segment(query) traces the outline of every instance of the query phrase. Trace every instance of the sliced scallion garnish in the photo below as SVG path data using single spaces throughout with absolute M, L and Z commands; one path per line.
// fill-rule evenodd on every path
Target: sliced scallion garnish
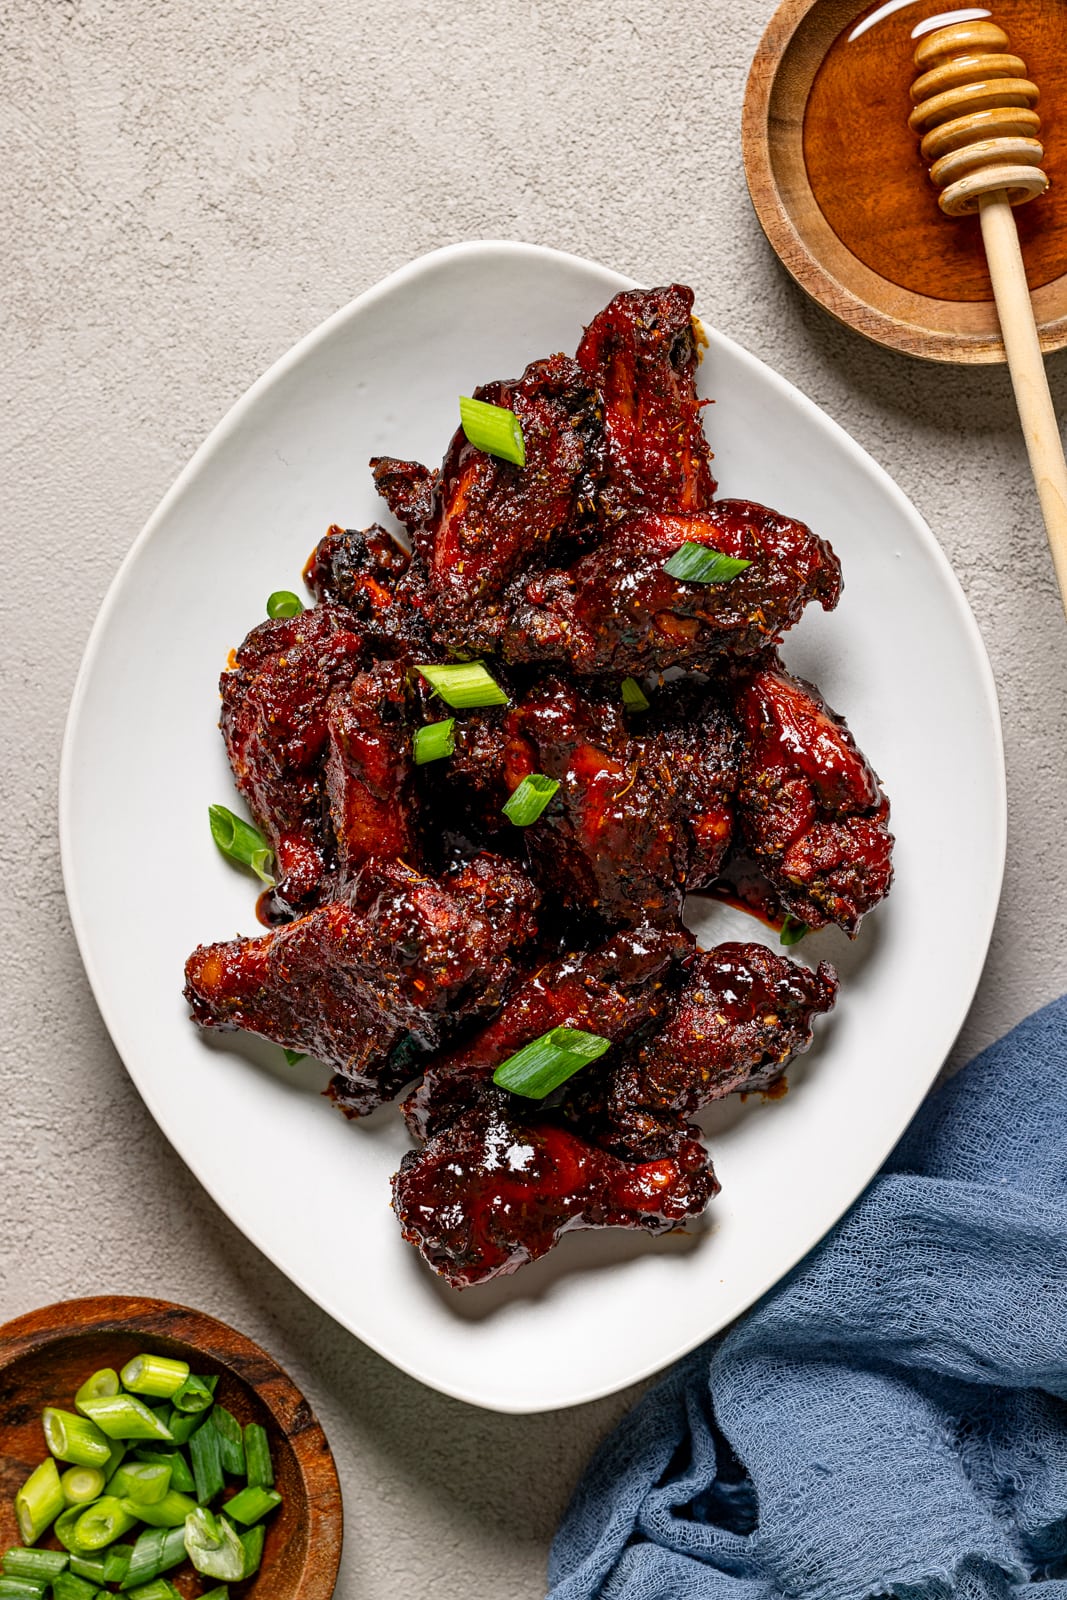
M 414 763 L 419 765 L 450 757 L 455 751 L 455 718 L 449 718 L 419 727 L 415 732 L 412 746 Z
M 626 710 L 640 712 L 647 711 L 651 705 L 637 680 L 632 677 L 627 677 L 622 680 L 621 691 L 623 703 Z
M 810 930 L 807 924 L 787 914 L 781 927 L 779 934 L 781 946 L 791 946 L 798 943 Z
M 246 1462 L 246 1476 L 249 1487 L 272 1488 L 274 1483 L 274 1476 L 268 1438 L 265 1430 L 260 1424 L 250 1423 L 245 1426 L 243 1439 Z
M 31 1546 L 66 1508 L 55 1460 L 50 1456 L 42 1462 L 22 1485 L 15 1495 L 15 1511 L 21 1537 L 26 1546 Z
M 269 597 L 266 604 L 267 617 L 273 620 L 290 618 L 301 614 L 305 608 L 298 596 L 294 592 L 281 590 L 273 592 Z
M 306 1053 L 294 1051 L 288 1048 L 283 1048 L 283 1054 L 287 1063 L 290 1067 L 294 1066 L 306 1058 Z
M 188 1362 L 141 1353 L 132 1359 L 122 1368 L 121 1381 L 126 1390 L 151 1397 L 169 1399 L 183 1386 L 191 1373 Z
M 601 1056 L 610 1046 L 610 1040 L 589 1032 L 558 1026 L 528 1044 L 496 1068 L 492 1080 L 497 1086 L 528 1098 L 543 1099 L 583 1067 Z
M 250 868 L 267 888 L 274 887 L 276 881 L 270 871 L 273 861 L 273 853 L 264 835 L 251 824 L 236 815 L 226 807 L 218 804 L 209 806 L 209 819 L 212 836 L 221 852 L 236 863 Z
M 491 676 L 482 661 L 445 665 L 417 664 L 416 669 L 447 704 L 455 709 L 468 709 L 507 704 L 507 695 Z
M 85 1506 L 100 1497 L 104 1491 L 106 1480 L 104 1472 L 97 1467 L 83 1466 L 73 1466 L 61 1474 L 60 1482 L 65 1502 L 68 1506 Z
M 486 453 L 524 467 L 526 462 L 525 447 L 521 423 L 515 413 L 507 408 L 467 397 L 461 397 L 459 403 L 462 428 L 469 442 Z
M 669 575 L 680 581 L 703 583 L 722 583 L 730 581 L 751 565 L 751 561 L 730 557 L 711 547 L 694 541 L 686 541 L 663 566 L 663 570 Z
M 559 788 L 559 782 L 541 773 L 527 775 L 520 783 L 501 810 L 514 825 L 522 827 L 529 826 L 539 818 Z
M 185 1524 L 184 1537 L 186 1551 L 194 1567 L 202 1574 L 229 1582 L 240 1581 L 244 1574 L 246 1562 L 245 1548 L 233 1527 L 224 1516 L 217 1516 L 201 1505 L 188 1518 Z
M 82 1466 L 102 1468 L 109 1462 L 111 1447 L 108 1439 L 100 1429 L 84 1417 L 54 1407 L 45 1407 L 42 1416 L 42 1425 L 46 1443 L 51 1454 L 60 1460 Z

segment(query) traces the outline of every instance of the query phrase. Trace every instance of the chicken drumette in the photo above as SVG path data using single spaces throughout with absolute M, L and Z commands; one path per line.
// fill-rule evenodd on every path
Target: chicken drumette
M 346 1112 L 360 1116 L 397 1092 L 413 1076 L 408 1045 L 426 1049 L 438 1044 L 450 1023 L 490 1013 L 502 1003 L 515 976 L 514 958 L 535 936 L 536 889 L 513 864 L 485 854 L 435 881 L 398 861 L 374 861 L 365 866 L 341 898 L 272 933 L 198 948 L 187 961 L 185 994 L 201 1027 L 249 1030 L 292 1050 L 311 1053 L 336 1069 L 332 1095 Z

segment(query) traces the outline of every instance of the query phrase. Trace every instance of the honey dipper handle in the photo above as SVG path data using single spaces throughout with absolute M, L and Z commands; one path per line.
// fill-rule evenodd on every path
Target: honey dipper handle
M 1002 190 L 982 196 L 979 203 L 980 223 L 1013 387 L 1063 603 L 1067 613 L 1067 463 L 1049 389 L 1012 209 Z

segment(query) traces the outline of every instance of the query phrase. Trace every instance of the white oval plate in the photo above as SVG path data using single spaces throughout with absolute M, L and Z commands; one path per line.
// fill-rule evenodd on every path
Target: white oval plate
M 157 1122 L 219 1205 L 258 1247 L 338 1321 L 422 1382 L 478 1405 L 521 1413 L 587 1402 L 658 1369 L 737 1316 L 817 1241 L 873 1175 L 937 1074 L 969 1006 L 990 938 L 1006 848 L 1004 778 L 995 689 L 977 629 L 952 572 L 925 524 L 883 471 L 814 405 L 758 361 L 715 332 L 699 375 L 722 493 L 760 500 L 808 522 L 832 541 L 844 564 L 845 594 L 835 614 L 810 614 L 785 642 L 787 664 L 821 684 L 887 782 L 897 840 L 897 886 L 853 946 L 833 929 L 798 947 L 804 959 L 835 959 L 844 979 L 839 1005 L 779 1102 L 732 1102 L 708 1122 L 723 1192 L 701 1225 L 657 1240 L 622 1232 L 578 1234 L 516 1277 L 460 1294 L 436 1281 L 402 1239 L 389 1206 L 389 1180 L 409 1142 L 393 1107 L 350 1125 L 317 1094 L 327 1076 L 317 1067 L 286 1068 L 279 1049 L 234 1034 L 209 1042 L 189 1023 L 181 994 L 183 960 L 196 943 L 256 930 L 253 885 L 218 855 L 208 835 L 207 804 L 234 798 L 217 724 L 219 672 L 276 587 L 296 587 L 304 558 L 331 521 L 359 527 L 384 516 L 365 463 L 377 452 L 438 462 L 457 419 L 457 396 L 481 381 L 520 373 L 528 359 L 575 347 L 582 325 L 628 281 L 601 266 L 533 246 L 486 242 L 447 248 L 413 262 L 330 319 L 262 377 L 208 438 L 160 505 L 118 573 L 90 639 L 72 703 L 61 771 L 61 841 L 69 906 L 89 977 L 118 1051 Z M 732 912 L 697 917 L 706 942 L 733 933 Z

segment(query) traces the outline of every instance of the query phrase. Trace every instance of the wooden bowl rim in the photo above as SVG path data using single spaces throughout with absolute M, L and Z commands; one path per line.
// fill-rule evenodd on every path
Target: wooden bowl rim
M 781 73 L 808 18 L 816 10 L 832 13 L 838 23 L 826 47 L 846 24 L 869 9 L 870 0 L 783 0 L 762 35 L 747 81 L 742 114 L 742 149 L 749 192 L 759 222 L 770 244 L 794 280 L 833 317 L 882 346 L 931 361 L 962 364 L 1004 363 L 1005 353 L 1000 334 L 953 324 L 947 308 L 957 305 L 901 289 L 861 262 L 840 240 L 823 217 L 809 186 L 807 192 L 827 259 L 806 238 L 779 183 L 775 157 L 797 136 L 780 128 L 772 115 Z M 1067 271 L 1033 294 L 1042 349 L 1047 354 L 1067 345 Z M 891 299 L 908 307 L 916 321 L 895 314 L 877 303 L 880 284 Z M 974 320 L 974 308 L 992 306 L 992 292 L 988 301 L 958 302 L 958 323 Z M 863 295 L 845 283 L 833 268 L 833 257 L 848 264 L 849 273 L 865 288 Z M 923 325 L 923 315 L 936 317 L 942 326 Z
M 25 1357 L 65 1342 L 100 1333 L 136 1333 L 143 1321 L 146 1340 L 163 1337 L 190 1346 L 225 1369 L 260 1400 L 291 1447 L 306 1496 L 307 1524 L 307 1556 L 291 1600 L 331 1600 L 335 1590 L 343 1539 L 343 1504 L 336 1466 L 326 1436 L 312 1409 L 288 1373 L 261 1346 L 219 1319 L 182 1304 L 148 1297 L 108 1295 L 64 1300 L 20 1315 L 0 1326 L 0 1375 Z M 300 1420 L 295 1430 L 286 1416 Z

